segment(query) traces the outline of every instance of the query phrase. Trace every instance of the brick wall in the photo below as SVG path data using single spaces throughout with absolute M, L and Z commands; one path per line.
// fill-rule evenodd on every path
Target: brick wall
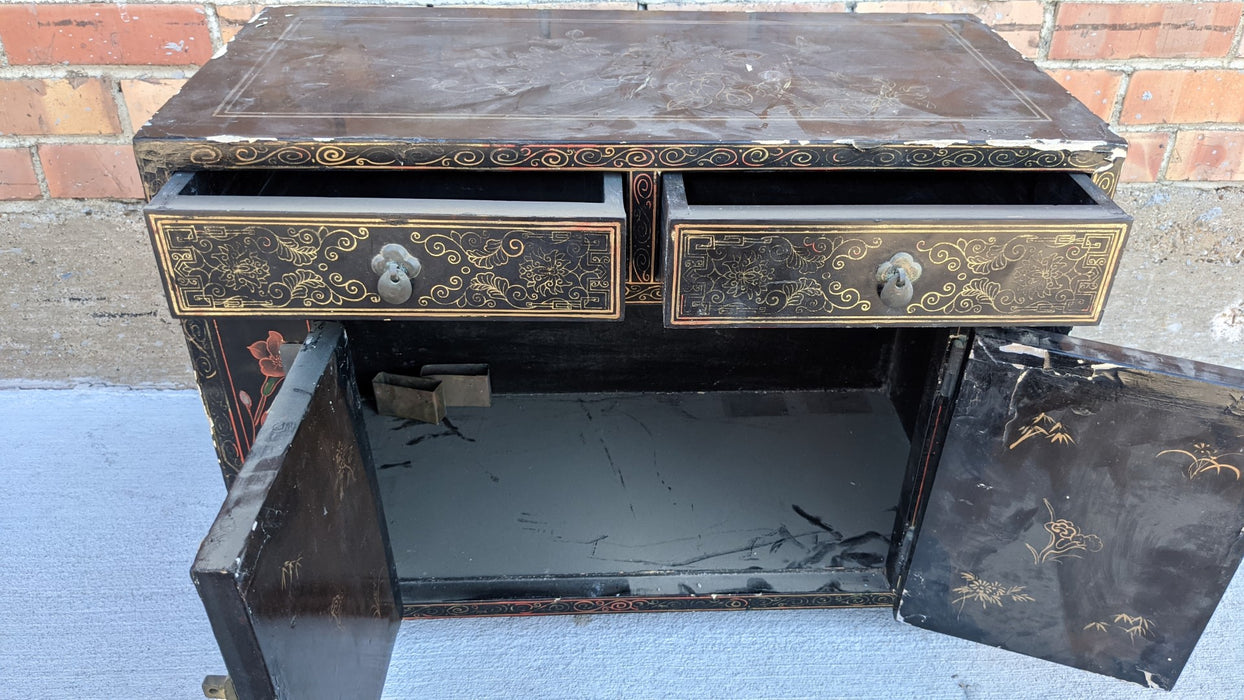
M 1241 19 L 1244 2 L 1007 0 L 791 2 L 720 0 L 652 0 L 639 6 L 651 9 L 814 10 L 844 12 L 966 12 L 976 14 L 1123 134 L 1132 143 L 1124 180 L 1182 183 L 1244 181 L 1244 24 Z M 11 3 L 0 0 L 0 200 L 34 200 L 50 198 L 140 198 L 141 190 L 129 143 L 134 131 L 260 8 L 250 4 L 176 2 L 93 4 L 67 2 Z M 558 3 L 541 0 L 540 5 L 634 8 L 636 4 L 619 2 Z M 513 0 L 479 3 L 470 4 L 533 4 Z M 433 0 L 416 4 L 468 4 Z

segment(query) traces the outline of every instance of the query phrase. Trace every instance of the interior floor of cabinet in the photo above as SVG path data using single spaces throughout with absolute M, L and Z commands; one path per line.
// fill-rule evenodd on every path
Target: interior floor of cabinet
M 806 576 L 827 571 L 870 571 L 863 588 L 875 588 L 886 556 L 909 445 L 893 406 L 881 391 L 847 391 L 541 394 L 494 395 L 490 408 L 451 408 L 441 425 L 368 414 L 367 421 L 399 579 L 442 580 L 569 577 L 685 576 L 693 572 L 746 573 L 752 590 L 766 571 L 801 590 L 838 590 L 840 584 Z M 552 588 L 549 595 L 601 594 L 601 588 Z

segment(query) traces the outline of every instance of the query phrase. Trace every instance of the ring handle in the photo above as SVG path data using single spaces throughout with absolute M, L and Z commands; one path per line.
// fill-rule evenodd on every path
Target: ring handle
M 382 300 L 390 304 L 402 304 L 409 300 L 413 292 L 412 280 L 420 274 L 423 265 L 418 259 L 410 254 L 402 245 L 390 243 L 384 245 L 371 261 L 371 267 L 374 273 L 378 275 L 377 290 Z
M 898 252 L 878 267 L 876 274 L 877 290 L 883 304 L 892 310 L 904 311 L 914 297 L 914 284 L 922 274 L 922 267 L 910 253 Z

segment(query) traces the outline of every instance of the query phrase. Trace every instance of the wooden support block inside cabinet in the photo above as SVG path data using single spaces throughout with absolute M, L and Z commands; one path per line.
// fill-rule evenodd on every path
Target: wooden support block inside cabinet
M 1111 201 L 1126 142 L 973 17 L 298 7 L 265 11 L 134 137 L 149 202 L 146 215 L 173 313 L 181 318 L 230 493 L 194 570 L 235 687 L 256 696 L 297 697 L 297 683 L 334 683 L 314 657 L 356 650 L 356 692 L 375 696 L 383 682 L 397 609 L 407 618 L 671 610 L 894 606 L 898 620 L 1147 685 L 1171 687 L 1242 555 L 1235 536 L 1244 526 L 1244 375 L 1019 327 L 1098 322 L 1131 220 Z M 378 373 L 413 376 L 431 365 L 488 366 L 489 399 L 448 406 L 439 425 L 377 415 L 369 386 Z M 298 521 L 304 509 L 332 515 L 323 528 Z M 306 340 L 292 367 L 279 349 Z M 279 624 L 293 614 L 313 625 Z

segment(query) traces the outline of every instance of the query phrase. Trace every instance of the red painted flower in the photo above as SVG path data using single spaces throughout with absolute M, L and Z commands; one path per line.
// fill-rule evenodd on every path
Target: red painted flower
M 248 346 L 248 350 L 259 363 L 260 372 L 265 376 L 280 378 L 286 376 L 280 354 L 280 347 L 285 342 L 283 336 L 275 331 L 269 331 L 267 340 L 255 342 Z

